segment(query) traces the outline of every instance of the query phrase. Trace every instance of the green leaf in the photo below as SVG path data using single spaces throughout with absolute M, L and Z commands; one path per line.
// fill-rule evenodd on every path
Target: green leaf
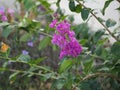
M 8 64 L 8 62 L 4 62 L 2 66 L 4 68 L 6 68 Z
M 14 73 L 9 76 L 9 80 L 14 79 L 15 79 L 16 75 L 17 75 L 21 72 L 16 72 Z
M 80 13 L 82 9 L 82 6 L 78 4 L 77 6 L 76 4 L 75 11 L 76 13 Z
M 58 8 L 60 5 L 60 1 L 62 0 L 57 0 L 57 3 L 56 4 Z
M 80 42 L 81 45 L 85 45 L 88 41 L 87 39 L 81 39 Z
M 24 76 L 28 75 L 28 77 L 30 77 L 34 75 L 34 72 L 38 70 L 40 68 L 32 67 L 34 66 L 30 67 L 31 68 L 27 70 L 21 75 Z
M 100 56 L 102 53 L 103 46 L 102 45 L 98 45 L 96 49 L 95 50 L 96 55 Z
M 61 17 L 60 20 L 64 20 L 68 15 L 65 15 Z
M 42 49 L 43 49 L 49 45 L 51 41 L 51 38 L 49 37 L 45 37 L 45 38 L 41 40 L 38 48 L 41 50 Z
M 51 12 L 53 11 L 50 9 L 50 7 L 52 5 L 49 4 L 47 0 L 37 0 L 42 4 L 40 5 L 44 5 L 45 9 Z
M 61 73 L 68 69 L 73 65 L 73 61 L 71 60 L 64 60 L 61 64 L 59 70 L 60 74 Z
M 93 38 L 94 43 L 97 43 L 98 41 L 102 36 L 103 34 L 104 36 L 105 31 L 103 30 L 98 30 L 95 34 Z
M 118 56 L 120 59 L 120 42 L 116 42 L 112 45 L 111 49 L 111 53 L 114 55 Z
M 100 45 L 102 45 L 109 40 L 108 39 L 107 37 L 105 38 L 100 39 L 97 43 Z
M 69 8 L 73 13 L 76 9 L 74 0 L 70 0 L 69 4 Z
M 87 36 L 89 36 L 89 32 L 88 32 L 90 29 L 87 23 L 83 23 L 81 24 L 76 26 L 75 29 L 76 36 L 86 39 L 91 38 Z
M 112 72 L 114 73 L 118 73 L 119 72 L 120 74 L 120 63 L 117 64 L 112 67 Z
M 109 54 L 108 48 L 102 48 L 102 52 L 101 57 L 102 58 L 105 60 L 109 60 L 107 59 L 111 57 L 108 57 L 110 53 Z
M 31 64 L 35 64 L 36 65 L 45 60 L 45 57 L 41 57 L 43 58 L 39 58 L 35 60 L 30 60 L 29 64 L 30 63 Z
M 109 19 L 106 21 L 106 25 L 107 27 L 111 27 L 115 25 L 116 25 L 116 21 L 111 19 Z
M 46 81 L 53 76 L 53 73 L 48 73 L 44 75 L 44 81 Z
M 100 17 L 97 17 L 97 19 L 101 22 L 105 22 L 105 20 Z
M 79 86 L 80 90 L 103 90 L 101 86 L 101 84 L 98 80 L 91 78 L 93 79 L 89 79 L 84 81 L 79 84 Z
M 65 82 L 63 79 L 59 79 L 57 80 L 56 80 L 53 82 L 51 87 L 50 90 L 55 90 L 57 87 L 57 90 L 62 90 L 63 86 L 64 86 Z
M 83 8 L 81 11 L 81 16 L 84 21 L 88 18 L 90 12 L 89 9 Z
M 118 81 L 114 79 L 110 79 L 110 84 L 112 89 L 113 88 L 115 90 L 119 90 L 120 89 L 120 85 Z
M 20 39 L 20 41 L 26 42 L 27 41 L 31 39 L 32 35 L 33 34 L 27 33 L 23 35 L 22 35 Z
M 68 18 L 70 22 L 73 22 L 74 20 L 74 16 L 73 15 L 69 15 Z
M 93 66 L 93 59 L 91 59 L 89 60 L 84 62 L 83 65 L 83 70 L 85 74 L 89 74 L 87 73 L 91 72 L 91 70 Z
M 27 11 L 32 8 L 35 4 L 33 1 L 34 0 L 24 0 L 25 11 L 26 10 Z
M 25 62 L 29 62 L 31 58 L 30 57 L 29 55 L 25 55 L 21 54 L 17 59 L 18 61 Z
M 1 23 L 0 24 L 0 28 L 2 26 L 6 26 L 10 24 L 7 22 L 3 22 Z
M 6 71 L 8 69 L 4 68 L 1 68 L 0 66 L 0 71 Z
M 10 26 L 6 27 L 5 26 L 2 32 L 2 36 L 6 38 L 7 38 L 12 31 L 12 27 Z
M 106 8 L 109 6 L 112 1 L 115 1 L 113 0 L 107 0 L 105 3 L 105 4 L 102 10 L 102 13 L 104 16 Z

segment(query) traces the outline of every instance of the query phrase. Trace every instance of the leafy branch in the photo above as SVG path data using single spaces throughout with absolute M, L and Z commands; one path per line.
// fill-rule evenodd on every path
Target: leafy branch
M 11 62 L 15 62 L 27 64 L 33 67 L 41 69 L 45 71 L 47 71 L 52 73 L 54 72 L 44 67 L 36 65 L 37 64 L 34 64 L 20 60 L 13 60 L 12 58 L 8 58 L 0 56 L 0 59 L 5 59 L 10 61 Z
M 33 75 L 35 75 L 45 77 L 45 74 L 32 72 L 29 71 L 19 70 L 6 68 L 0 68 L 0 71 L 8 71 L 20 73 L 24 73 L 22 74 L 27 73 Z M 52 79 L 57 79 L 57 77 L 55 76 L 51 76 Z
M 98 22 L 106 29 L 104 30 L 108 30 L 107 31 L 116 41 L 120 41 L 115 35 L 114 37 L 114 34 L 107 28 L 108 27 L 104 25 L 99 19 L 93 12 L 91 9 L 90 12 L 93 16 L 94 17 L 95 17 Z M 90 9 L 87 7 L 78 0 L 76 0 L 79 4 L 80 5 L 87 9 Z

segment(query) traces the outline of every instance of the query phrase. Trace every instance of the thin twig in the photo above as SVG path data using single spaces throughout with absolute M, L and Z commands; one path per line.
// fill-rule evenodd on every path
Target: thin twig
M 93 77 L 95 77 L 98 76 L 96 77 L 101 76 L 108 77 L 118 80 L 120 83 L 120 78 L 117 77 L 107 73 L 96 73 L 88 75 L 81 80 L 83 81 L 89 79 Z
M 51 38 L 52 38 L 52 35 L 42 32 L 39 33 L 42 34 Z
M 112 32 L 107 28 L 108 27 L 104 25 L 93 12 L 91 9 L 90 12 L 97 20 L 108 32 L 116 41 L 120 41 L 116 36 L 115 37 L 113 33 L 112 35 Z M 80 5 L 87 9 L 89 9 L 84 5 L 78 0 L 76 0 Z
M 120 0 L 116 0 L 119 2 L 120 4 Z

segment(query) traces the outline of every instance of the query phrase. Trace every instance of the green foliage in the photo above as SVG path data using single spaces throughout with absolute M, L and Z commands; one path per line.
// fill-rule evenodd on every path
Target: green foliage
M 96 44 L 98 41 L 98 39 L 99 41 L 104 34 L 106 32 L 103 30 L 98 30 L 95 34 L 93 38 L 93 40 Z
M 6 21 L 4 22 L 0 21 L 0 90 L 119 90 L 120 86 L 119 82 L 120 80 L 120 44 L 119 37 L 120 35 L 119 26 L 115 25 L 119 22 L 112 19 L 104 20 L 103 17 L 97 17 L 97 14 L 93 12 L 98 8 L 92 10 L 92 6 L 88 8 L 87 3 L 86 5 L 87 0 L 68 0 L 68 6 L 71 12 L 73 12 L 77 14 L 81 14 L 81 18 L 87 22 L 75 24 L 74 21 L 74 15 L 69 14 L 65 15 L 64 11 L 61 8 L 61 0 L 57 0 L 56 2 L 51 3 L 47 0 L 16 0 L 20 5 L 20 13 L 15 12 L 14 16 L 9 17 L 7 14 L 7 18 L 12 20 L 12 22 Z M 71 30 L 75 31 L 75 36 L 81 45 L 83 50 L 79 56 L 75 58 L 70 56 L 66 57 L 60 61 L 58 56 L 60 52 L 57 46 L 52 44 L 51 41 L 55 30 L 48 27 L 53 18 L 57 18 L 59 20 L 68 20 L 71 25 Z M 97 31 L 92 31 L 92 29 L 88 23 L 92 16 L 96 18 L 104 28 L 96 30 Z M 113 0 L 106 0 L 104 6 L 102 10 L 102 14 L 105 15 L 105 11 L 109 8 L 110 4 Z M 52 3 L 57 6 L 57 11 L 56 9 L 55 14 L 51 8 Z M 28 51 L 29 55 L 25 55 L 20 51 L 24 50 Z M 112 43 L 110 37 L 113 37 L 116 41 Z M 116 26 L 115 29 L 110 27 Z M 115 10 L 119 11 L 119 7 Z M 19 15 L 22 14 L 24 15 Z M 91 12 L 91 17 L 90 15 Z
M 83 70 L 85 74 L 87 74 L 91 73 L 93 65 L 93 59 L 89 60 L 88 60 L 83 63 Z
M 32 34 L 30 33 L 26 33 L 20 37 L 20 41 L 27 42 L 25 41 L 29 41 L 29 40 L 32 36 Z
M 90 29 L 88 25 L 89 24 L 84 23 L 77 25 L 75 28 L 76 36 L 79 36 L 77 37 L 81 36 L 80 37 L 86 39 L 84 38 L 88 38 L 89 31 Z
M 80 13 L 82 9 L 82 6 L 79 4 L 75 5 L 75 4 L 74 0 L 70 0 L 69 5 L 69 9 L 73 12 Z
M 47 47 L 50 43 L 51 39 L 50 37 L 46 37 L 42 40 L 41 41 L 39 44 L 39 49 L 43 49 Z
M 90 12 L 89 9 L 85 8 L 84 7 L 81 11 L 81 16 L 84 21 L 88 18 Z
M 35 5 L 35 4 L 33 0 L 27 1 L 29 0 L 23 0 L 23 2 L 25 6 L 25 10 L 27 11 L 34 7 Z
M 77 6 L 76 4 L 76 10 L 75 11 L 76 13 L 80 13 L 82 9 L 82 6 L 78 4 Z
M 17 59 L 18 61 L 25 62 L 29 62 L 30 60 L 30 56 L 29 55 L 25 55 L 21 54 Z
M 6 38 L 7 38 L 12 31 L 12 27 L 10 26 L 4 27 L 4 30 L 2 32 L 2 36 Z
M 102 13 L 104 16 L 105 12 L 105 11 L 110 4 L 113 0 L 107 0 L 105 3 L 105 4 L 102 10 Z
M 10 24 L 7 22 L 2 22 L 1 24 L 0 22 L 0 26 L 8 26 Z
M 75 4 L 74 0 L 70 0 L 69 4 L 69 8 L 71 11 L 75 11 Z
M 71 67 L 73 63 L 73 61 L 71 60 L 66 60 L 62 61 L 62 62 L 60 66 L 59 71 L 61 73 L 65 71 Z
M 116 21 L 112 20 L 113 19 L 108 19 L 106 22 L 106 26 L 108 27 L 112 27 L 112 26 L 116 25 Z
M 14 72 L 16 73 L 11 74 L 9 77 L 10 80 L 14 80 L 14 82 L 17 74 L 18 76 L 19 72 Z
M 112 45 L 111 49 L 111 53 L 114 54 L 114 55 L 119 57 L 120 59 L 120 42 L 116 42 Z
M 100 88 L 100 83 L 93 79 L 94 80 L 87 80 L 81 83 L 80 85 L 80 89 L 83 90 L 102 90 L 101 86 Z
M 55 80 L 52 85 L 51 90 L 57 89 L 60 90 L 62 89 L 65 83 L 63 79 L 58 79 L 60 80 Z

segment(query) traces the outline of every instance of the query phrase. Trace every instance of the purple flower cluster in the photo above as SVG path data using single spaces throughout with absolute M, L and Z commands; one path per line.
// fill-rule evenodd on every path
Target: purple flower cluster
M 50 26 L 49 24 L 50 28 L 55 28 L 56 30 L 56 32 L 53 36 L 52 43 L 58 45 L 61 49 L 60 55 L 60 59 L 61 59 L 66 56 L 69 56 L 76 57 L 81 53 L 82 49 L 82 48 L 78 41 L 76 40 L 74 31 L 71 31 L 70 28 L 70 24 L 65 20 L 59 23 L 58 22 L 57 20 L 53 20 L 50 24 Z
M 4 21 L 2 22 L 7 21 L 7 16 L 5 10 L 5 8 L 4 7 L 0 7 L 0 21 Z M 7 11 L 7 13 L 11 15 L 12 17 L 14 15 L 14 11 L 12 9 L 8 8 Z

